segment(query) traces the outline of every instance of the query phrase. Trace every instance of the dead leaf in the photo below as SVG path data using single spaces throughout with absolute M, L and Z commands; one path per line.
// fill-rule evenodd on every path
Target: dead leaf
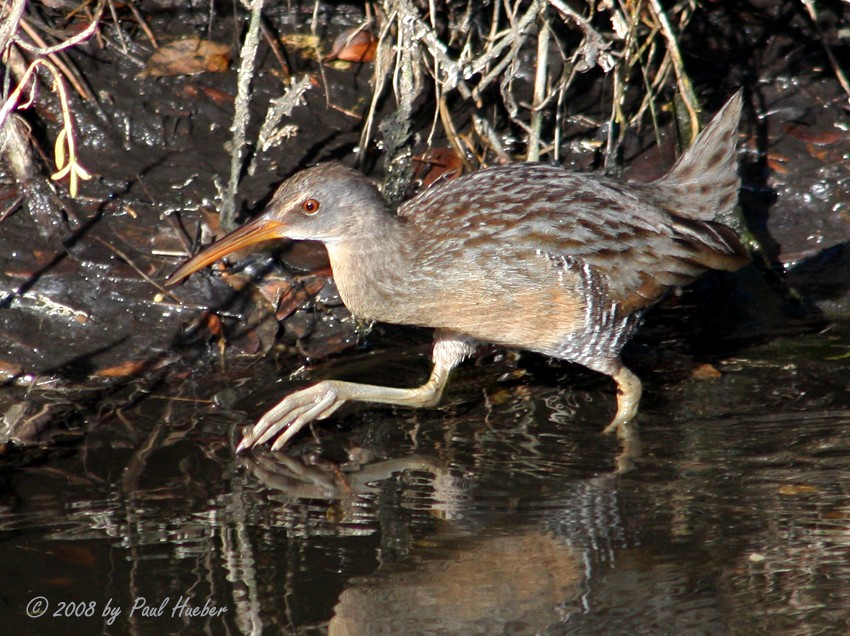
M 343 32 L 334 40 L 331 52 L 322 59 L 326 62 L 336 60 L 358 63 L 366 63 L 374 61 L 378 41 L 370 31 L 361 27 L 357 27 Z
M 299 272 L 329 277 L 332 275 L 326 248 L 320 243 L 313 241 L 294 241 L 283 246 L 279 254 L 280 259 L 287 267 Z
M 416 163 L 414 178 L 421 180 L 422 188 L 428 188 L 437 181 L 449 180 L 459 177 L 463 171 L 463 161 L 453 148 L 433 148 L 413 158 Z
M 325 281 L 320 278 L 305 279 L 301 285 L 295 284 L 290 284 L 288 288 L 279 287 L 276 289 L 277 295 L 273 297 L 267 294 L 272 290 L 260 288 L 260 290 L 269 300 L 276 309 L 275 316 L 278 321 L 282 321 L 290 315 L 310 298 L 314 296 L 323 288 Z
M 315 59 L 316 55 L 316 49 L 319 41 L 318 36 L 310 34 L 286 34 L 281 36 L 280 40 L 286 46 L 288 50 L 293 50 L 298 53 L 301 57 L 306 58 Z
M 58 559 L 67 563 L 87 568 L 92 570 L 97 564 L 97 559 L 90 549 L 84 546 L 79 546 L 66 544 L 64 545 L 58 545 L 50 549 L 49 553 L 53 558 Z
M 795 495 L 812 494 L 818 492 L 818 488 L 812 485 L 800 484 L 788 484 L 779 487 L 778 492 L 782 495 Z
M 701 365 L 693 370 L 691 374 L 693 378 L 698 380 L 715 379 L 722 377 L 722 374 L 714 365 L 706 363 Z
M 231 46 L 224 45 L 196 38 L 189 38 L 176 41 L 161 47 L 152 54 L 145 68 L 137 77 L 141 78 L 200 74 L 206 72 L 223 72 L 229 68 L 231 57 Z
M 228 343 L 231 349 L 235 349 L 243 354 L 252 355 L 267 351 L 270 347 L 273 340 L 266 346 L 255 329 L 246 328 L 234 334 Z
M 785 122 L 781 127 L 786 133 L 793 138 L 808 144 L 823 146 L 828 145 L 832 145 L 840 142 L 846 138 L 847 134 L 843 132 L 835 130 L 818 131 L 797 122 Z
M 215 313 L 209 312 L 205 312 L 202 317 L 202 318 L 207 329 L 212 335 L 218 338 L 223 338 L 223 329 L 221 320 Z
M 782 174 L 788 174 L 788 169 L 784 166 L 788 161 L 788 157 L 777 153 L 769 152 L 767 155 L 766 160 L 768 167 L 775 172 Z
M 183 88 L 183 92 L 187 97 L 196 98 L 205 97 L 217 105 L 228 105 L 233 103 L 235 99 L 233 95 L 224 91 L 198 83 L 187 84 Z
M 113 366 L 98 370 L 95 374 L 100 377 L 125 377 L 139 375 L 144 371 L 148 363 L 145 361 L 126 361 Z

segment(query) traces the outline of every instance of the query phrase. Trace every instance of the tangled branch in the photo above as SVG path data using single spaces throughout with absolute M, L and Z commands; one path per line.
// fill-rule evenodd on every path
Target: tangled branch
M 62 127 L 54 142 L 54 154 L 55 170 L 50 178 L 54 180 L 69 178 L 69 191 L 72 197 L 76 197 L 80 180 L 88 180 L 92 176 L 80 163 L 77 156 L 73 122 L 61 62 L 53 59 L 53 55 L 87 40 L 96 30 L 105 4 L 100 2 L 93 18 L 86 28 L 67 40 L 50 47 L 35 47 L 18 36 L 17 29 L 24 24 L 22 15 L 25 2 L 19 1 L 8 7 L 7 18 L 0 30 L 0 44 L 4 44 L 4 60 L 8 58 L 12 47 L 17 46 L 36 56 L 17 80 L 17 84 L 0 107 L 0 132 L 6 125 L 13 111 L 28 109 L 35 101 L 38 89 L 38 77 L 36 72 L 40 67 L 47 71 L 52 80 L 50 87 L 59 101 L 62 114 Z M 26 93 L 26 101 L 20 101 Z
M 545 155 L 557 160 L 565 125 L 573 120 L 566 114 L 573 97 L 570 91 L 578 75 L 596 70 L 612 85 L 608 149 L 612 156 L 628 127 L 640 121 L 665 89 L 673 84 L 687 113 L 688 133 L 697 134 L 699 108 L 677 45 L 678 32 L 685 28 L 692 12 L 687 2 L 665 12 L 657 0 L 605 0 L 597 4 L 588 2 L 583 15 L 562 0 L 503 0 L 490 5 L 489 13 L 471 10 L 445 27 L 438 26 L 425 5 L 404 0 L 382 0 L 383 21 L 376 61 L 372 107 L 360 142 L 365 146 L 372 136 L 374 114 L 387 86 L 394 86 L 397 100 L 410 97 L 397 91 L 400 81 L 399 51 L 416 51 L 417 71 L 430 77 L 435 106 L 435 123 L 439 121 L 449 141 L 463 161 L 473 160 L 480 164 L 513 158 L 536 160 Z M 627 94 L 634 85 L 643 97 L 636 109 L 626 112 Z M 426 83 L 415 82 L 416 96 L 421 95 Z M 513 132 L 499 139 L 493 131 L 506 129 Z

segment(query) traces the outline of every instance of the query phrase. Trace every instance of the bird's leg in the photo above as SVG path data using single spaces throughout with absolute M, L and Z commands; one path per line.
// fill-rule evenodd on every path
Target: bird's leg
M 471 340 L 451 332 L 439 330 L 436 334 L 432 355 L 433 367 L 429 380 L 420 387 L 404 389 L 332 380 L 327 380 L 289 395 L 264 415 L 243 438 L 238 447 L 237 453 L 276 438 L 271 450 L 279 450 L 306 425 L 315 420 L 327 418 L 347 401 L 363 401 L 406 406 L 415 408 L 433 406 L 438 403 L 448 379 L 450 371 L 475 350 Z
M 619 369 L 612 375 L 617 385 L 617 412 L 610 424 L 604 429 L 604 433 L 609 434 L 614 432 L 633 419 L 637 412 L 642 393 L 642 385 L 640 379 L 625 366 L 620 365 Z

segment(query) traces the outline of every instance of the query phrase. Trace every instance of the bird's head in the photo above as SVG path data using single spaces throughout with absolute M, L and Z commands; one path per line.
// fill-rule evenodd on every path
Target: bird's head
M 378 240 L 381 221 L 389 217 L 383 199 L 376 187 L 360 173 L 337 163 L 326 163 L 299 172 L 281 185 L 262 214 L 214 243 L 184 263 L 167 279 L 166 284 L 173 285 L 195 272 L 237 250 L 265 241 L 283 238 L 318 241 L 328 244 L 359 238 L 370 238 Z

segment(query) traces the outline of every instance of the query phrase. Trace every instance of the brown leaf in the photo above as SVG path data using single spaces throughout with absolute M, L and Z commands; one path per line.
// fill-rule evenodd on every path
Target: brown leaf
M 767 154 L 766 161 L 769 168 L 775 172 L 782 174 L 788 174 L 788 170 L 784 165 L 789 159 L 783 155 L 771 152 Z
M 261 349 L 266 350 L 270 347 L 273 340 L 265 347 L 263 341 L 260 337 L 255 329 L 246 328 L 233 335 L 229 343 L 230 347 L 236 349 L 244 354 L 253 355 L 261 352 Z
M 68 545 L 69 544 L 62 545 L 61 544 L 50 549 L 51 556 L 67 563 L 87 568 L 92 570 L 97 564 L 97 559 L 90 549 L 84 546 Z
M 6 381 L 24 373 L 22 367 L 15 363 L 3 360 L 0 360 L 0 381 Z
M 778 492 L 782 495 L 792 496 L 817 493 L 819 489 L 815 486 L 806 484 L 787 484 L 779 487 Z
M 781 127 L 786 133 L 793 138 L 808 144 L 818 145 L 822 146 L 827 145 L 832 145 L 840 142 L 846 138 L 847 134 L 843 132 L 835 130 L 818 131 L 797 122 L 785 122 Z
M 318 293 L 324 286 L 325 281 L 320 278 L 313 278 L 304 280 L 302 285 L 294 285 L 284 294 L 280 296 L 276 304 L 277 309 L 275 315 L 278 321 L 282 321 L 298 308 L 307 300 Z
M 145 361 L 133 361 L 129 360 L 110 367 L 98 370 L 95 375 L 102 377 L 125 377 L 138 375 L 144 371 L 148 363 Z
M 221 339 L 223 336 L 223 329 L 221 319 L 215 314 L 211 312 L 205 312 L 202 318 L 207 330 L 214 336 Z
M 701 365 L 693 370 L 691 375 L 695 379 L 701 380 L 712 379 L 716 379 L 722 377 L 722 374 L 714 365 L 706 363 Z
M 204 97 L 218 105 L 228 105 L 233 103 L 235 98 L 229 93 L 219 89 L 198 83 L 193 83 L 183 86 L 183 92 L 187 97 L 197 98 Z
M 199 74 L 206 72 L 223 72 L 229 67 L 232 47 L 196 38 L 188 38 L 176 41 L 159 48 L 151 55 L 145 68 L 139 75 L 140 78 Z
M 453 148 L 433 148 L 413 158 L 416 163 L 414 178 L 421 180 L 423 190 L 439 180 L 449 180 L 461 176 L 463 169 L 463 161 Z
M 339 60 L 358 63 L 365 63 L 374 61 L 378 41 L 370 31 L 361 27 L 356 27 L 342 32 L 334 41 L 331 52 L 323 58 L 323 61 Z
M 257 290 L 271 308 L 277 307 L 281 298 L 291 293 L 294 283 L 291 278 L 282 278 L 277 276 L 269 275 L 256 283 Z

